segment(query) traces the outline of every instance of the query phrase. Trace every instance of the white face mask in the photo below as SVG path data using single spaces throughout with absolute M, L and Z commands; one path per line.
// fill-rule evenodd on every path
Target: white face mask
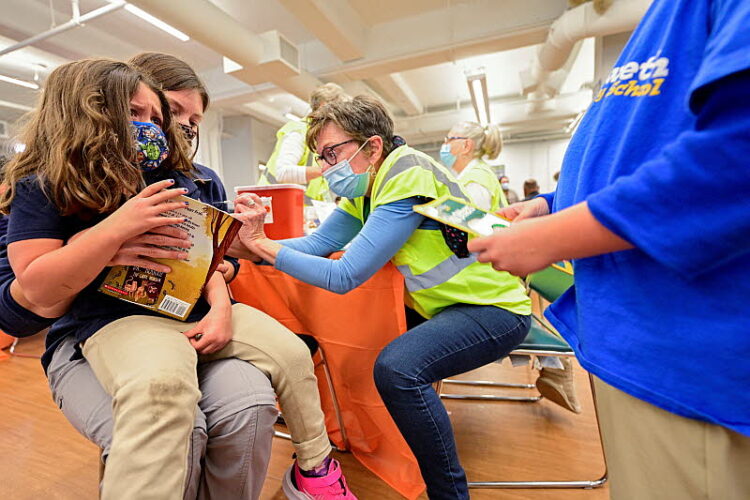
M 502 182 L 501 185 L 502 189 L 507 191 L 509 188 L 509 183 L 507 182 Z

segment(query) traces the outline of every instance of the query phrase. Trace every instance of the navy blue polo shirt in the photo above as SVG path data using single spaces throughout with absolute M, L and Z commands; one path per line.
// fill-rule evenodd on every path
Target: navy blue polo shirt
M 7 237 L 8 244 L 18 241 L 43 238 L 66 240 L 78 232 L 91 227 L 102 220 L 104 215 L 85 217 L 78 215 L 61 216 L 59 211 L 46 196 L 35 178 L 29 178 L 19 182 L 11 207 Z M 46 339 L 46 350 L 41 359 L 45 372 L 53 352 L 62 339 L 72 335 L 79 342 L 84 341 L 109 323 L 121 318 L 133 315 L 163 316 L 147 309 L 103 294 L 97 291 L 109 269 L 105 268 L 94 281 L 81 291 L 72 304 L 68 312 L 53 325 Z M 165 172 L 160 169 L 143 174 L 147 184 L 174 178 L 176 188 L 187 188 L 186 196 L 211 204 L 226 211 L 226 192 L 216 173 L 206 167 L 195 165 L 196 169 L 191 178 L 180 172 Z M 200 320 L 209 310 L 207 302 L 202 297 L 185 320 L 191 322 Z

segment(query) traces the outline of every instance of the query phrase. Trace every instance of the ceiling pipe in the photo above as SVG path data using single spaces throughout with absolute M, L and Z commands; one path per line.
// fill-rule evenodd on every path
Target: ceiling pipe
M 187 34 L 196 41 L 241 65 L 244 69 L 236 73 L 237 78 L 251 85 L 257 84 L 259 75 L 290 93 L 306 101 L 314 88 L 323 83 L 314 76 L 301 70 L 298 75 L 290 77 L 287 74 L 283 76 L 264 70 L 260 67 L 264 57 L 264 44 L 261 37 L 251 32 L 238 20 L 208 0 L 180 0 L 178 9 L 173 2 L 161 0 L 131 0 L 130 2 Z
M 0 56 L 8 54 L 30 45 L 75 28 L 87 22 L 120 9 L 126 5 L 125 1 L 114 2 L 85 14 L 81 15 L 78 9 L 78 2 L 73 0 L 73 17 L 65 23 L 0 50 Z
M 596 12 L 591 1 L 567 11 L 551 25 L 546 41 L 539 49 L 531 67 L 520 73 L 524 94 L 533 98 L 532 110 L 539 110 L 542 101 L 558 94 L 572 64 L 571 55 L 577 43 L 585 38 L 596 36 L 605 36 L 628 31 L 634 29 L 650 6 L 652 0 L 617 0 L 602 15 Z

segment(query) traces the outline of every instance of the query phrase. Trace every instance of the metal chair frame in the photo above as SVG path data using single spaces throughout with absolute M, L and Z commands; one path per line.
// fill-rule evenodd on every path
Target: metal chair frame
M 606 483 L 608 476 L 606 458 L 602 449 L 605 468 L 603 473 L 598 479 L 588 480 L 546 481 L 488 481 L 468 482 L 468 488 L 473 489 L 592 489 L 601 487 Z M 543 396 L 508 396 L 486 395 L 442 394 L 442 387 L 444 383 L 486 387 L 498 387 L 531 389 L 536 386 L 529 384 L 511 384 L 488 381 L 467 381 L 452 379 L 448 379 L 437 382 L 435 389 L 441 399 L 495 401 L 530 402 L 539 401 Z M 572 350 L 562 352 L 539 349 L 516 349 L 511 354 L 535 356 L 572 357 L 576 356 Z M 558 335 L 550 325 L 542 318 L 533 315 L 532 321 L 537 321 L 539 325 L 552 334 Z M 595 397 L 594 398 L 594 407 L 596 415 L 597 428 L 600 441 L 602 437 Z M 543 310 L 543 296 L 537 292 L 539 311 Z M 589 384 L 593 395 L 595 395 L 593 377 L 589 373 Z M 559 270 L 572 275 L 572 272 L 565 268 L 557 266 L 552 266 Z

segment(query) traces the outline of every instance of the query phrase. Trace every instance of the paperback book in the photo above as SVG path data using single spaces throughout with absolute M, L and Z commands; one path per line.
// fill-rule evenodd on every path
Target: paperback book
M 136 266 L 113 266 L 99 288 L 100 292 L 138 305 L 176 319 L 185 320 L 200 297 L 206 282 L 222 261 L 225 254 L 240 228 L 242 224 L 229 214 L 203 202 L 180 195 L 176 200 L 188 202 L 186 206 L 177 210 L 166 212 L 162 215 L 169 217 L 184 217 L 185 221 L 174 226 L 188 233 L 191 244 L 190 248 L 165 248 L 187 252 L 188 256 L 186 260 L 153 259 L 168 266 L 172 269 L 168 274 Z
M 413 210 L 421 214 L 445 224 L 456 228 L 475 236 L 488 236 L 498 229 L 509 227 L 510 221 L 496 214 L 485 211 L 462 199 L 447 195 L 421 205 L 414 205 Z

